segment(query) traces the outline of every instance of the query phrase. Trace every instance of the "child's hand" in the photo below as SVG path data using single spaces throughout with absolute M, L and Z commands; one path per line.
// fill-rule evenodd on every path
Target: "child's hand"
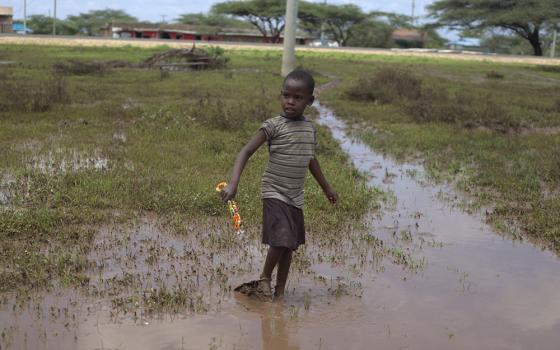
M 237 190 L 237 188 L 236 186 L 232 186 L 228 184 L 228 185 L 221 190 L 220 195 L 223 201 L 226 202 L 234 198 L 236 194 Z
M 338 197 L 337 193 L 335 192 L 333 188 L 329 186 L 329 187 L 324 190 L 325 195 L 331 204 L 336 204 Z

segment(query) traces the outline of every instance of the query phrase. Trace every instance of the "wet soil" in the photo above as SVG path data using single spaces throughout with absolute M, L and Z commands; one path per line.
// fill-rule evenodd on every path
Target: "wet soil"
M 267 249 L 258 243 L 258 228 L 248 228 L 245 235 L 233 235 L 225 219 L 187 225 L 178 234 L 157 217 L 147 216 L 127 225 L 115 224 L 100 229 L 90 252 L 89 286 L 85 291 L 56 288 L 48 293 L 24 298 L 11 295 L 4 297 L 0 310 L 1 348 L 21 349 L 341 349 L 558 349 L 560 329 L 560 262 L 556 256 L 533 245 L 496 234 L 484 221 L 484 214 L 463 210 L 469 205 L 449 187 L 434 185 L 427 181 L 422 165 L 397 163 L 349 136 L 347 126 L 327 108 L 317 102 L 318 122 L 328 127 L 356 167 L 370 178 L 370 184 L 390 193 L 381 211 L 373 211 L 367 218 L 367 231 L 340 232 L 340 239 L 332 243 L 312 231 L 306 247 L 296 255 L 285 298 L 272 303 L 257 301 L 231 291 L 235 286 L 258 276 Z

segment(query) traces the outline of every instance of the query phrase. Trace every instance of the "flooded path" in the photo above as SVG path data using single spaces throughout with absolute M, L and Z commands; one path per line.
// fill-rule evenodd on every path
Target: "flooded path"
M 421 240 L 423 248 L 412 247 L 414 254 L 424 257 L 427 265 L 417 274 L 401 277 L 397 271 L 387 271 L 376 276 L 376 281 L 364 289 L 365 306 L 371 313 L 371 321 L 377 325 L 385 323 L 392 335 L 384 339 L 375 338 L 370 332 L 366 337 L 372 344 L 386 344 L 391 348 L 436 349 L 557 349 L 560 345 L 560 299 L 556 296 L 560 287 L 560 262 L 553 254 L 526 243 L 514 242 L 495 233 L 479 215 L 469 215 L 441 198 L 452 195 L 453 191 L 445 186 L 420 185 L 425 172 L 420 165 L 400 164 L 375 152 L 366 145 L 349 137 L 346 133 L 346 125 L 327 108 L 318 103 L 319 123 L 327 126 L 358 169 L 371 177 L 371 184 L 394 194 L 396 201 L 394 209 L 385 208 L 381 219 L 372 218 L 370 232 L 388 242 L 395 236 L 395 245 L 403 245 L 402 235 L 407 240 Z
M 318 123 L 326 125 L 357 168 L 369 176 L 371 184 L 393 194 L 381 213 L 368 217 L 368 232 L 343 237 L 334 248 L 311 238 L 294 265 L 285 300 L 273 303 L 259 302 L 230 291 L 232 287 L 258 275 L 266 251 L 253 236 L 233 236 L 221 223 L 210 223 L 204 228 L 187 229 L 180 235 L 174 235 L 154 218 L 146 217 L 127 225 L 117 225 L 101 229 L 90 252 L 90 285 L 96 286 L 86 293 L 63 289 L 21 304 L 8 298 L 1 301 L 0 320 L 3 331 L 0 348 L 13 349 L 369 349 L 559 349 L 560 340 L 560 262 L 553 254 L 526 243 L 514 242 L 493 232 L 480 216 L 466 213 L 444 198 L 454 192 L 450 188 L 425 184 L 422 166 L 396 163 L 348 136 L 346 125 L 327 108 L 317 103 Z

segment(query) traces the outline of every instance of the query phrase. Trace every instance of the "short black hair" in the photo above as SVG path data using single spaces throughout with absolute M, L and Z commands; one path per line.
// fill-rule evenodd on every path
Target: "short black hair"
M 313 94 L 315 86 L 315 81 L 311 74 L 308 72 L 302 69 L 295 69 L 286 76 L 283 82 L 283 84 L 285 84 L 287 80 L 291 79 L 301 81 L 305 83 L 305 84 L 308 88 L 311 94 Z

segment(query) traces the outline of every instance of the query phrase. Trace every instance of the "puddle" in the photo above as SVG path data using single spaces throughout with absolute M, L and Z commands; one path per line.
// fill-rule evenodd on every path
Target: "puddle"
M 109 162 L 107 158 L 99 154 L 95 154 L 93 155 L 78 151 L 72 150 L 74 151 L 56 152 L 49 151 L 49 153 L 45 155 L 39 155 L 33 156 L 29 162 L 32 169 L 36 170 L 40 172 L 50 174 L 61 173 L 65 173 L 69 171 L 75 171 L 91 169 L 98 170 L 105 170 L 108 168 Z
M 1 173 L 0 171 L 0 205 L 3 205 L 8 204 L 10 199 L 13 195 L 11 188 L 16 182 L 16 179 L 12 174 L 8 173 Z
M 259 302 L 231 292 L 234 286 L 258 276 L 266 250 L 258 241 L 258 227 L 248 228 L 245 236 L 233 235 L 226 217 L 183 228 L 179 234 L 171 234 L 169 225 L 149 216 L 132 223 L 101 228 L 88 255 L 90 284 L 85 290 L 56 290 L 21 303 L 13 296 L 6 297 L 0 306 L 0 332 L 5 334 L 0 341 L 1 348 L 28 349 L 305 349 L 376 348 L 387 349 L 557 349 L 560 329 L 560 263 L 554 255 L 526 243 L 514 242 L 494 233 L 479 216 L 467 214 L 440 198 L 453 192 L 449 188 L 420 184 L 424 171 L 420 165 L 399 164 L 374 152 L 367 146 L 348 137 L 345 124 L 317 102 L 318 122 L 327 125 L 357 168 L 370 176 L 371 184 L 394 194 L 380 215 L 370 214 L 368 232 L 340 232 L 340 239 L 333 243 L 325 241 L 319 233 L 310 236 L 308 242 L 296 256 L 284 300 L 276 303 Z
M 392 237 L 400 238 L 402 232 L 409 232 L 412 240 L 420 242 L 423 249 L 412 248 L 416 254 L 426 257 L 426 267 L 418 274 L 409 277 L 405 283 L 399 282 L 394 274 L 386 272 L 377 276 L 376 286 L 386 283 L 391 291 L 379 294 L 374 286 L 364 287 L 364 298 L 384 305 L 384 312 L 376 312 L 375 320 L 392 328 L 392 346 L 411 346 L 415 349 L 476 348 L 499 349 L 553 349 L 558 347 L 560 324 L 560 299 L 554 296 L 560 286 L 560 263 L 554 255 L 527 243 L 515 242 L 493 232 L 480 216 L 466 213 L 439 198 L 454 192 L 446 186 L 420 185 L 418 181 L 426 173 L 420 165 L 398 163 L 375 152 L 366 145 L 349 137 L 346 133 L 346 124 L 318 102 L 316 106 L 320 114 L 318 122 L 329 127 L 334 136 L 359 170 L 371 176 L 371 184 L 392 193 L 396 199 L 395 208 L 384 208 L 382 218 L 371 218 L 370 233 L 390 243 Z M 374 312 L 367 301 L 364 306 Z M 388 182 L 386 174 L 394 174 Z M 365 337 L 378 343 L 375 337 Z M 402 245 L 402 241 L 393 244 Z

